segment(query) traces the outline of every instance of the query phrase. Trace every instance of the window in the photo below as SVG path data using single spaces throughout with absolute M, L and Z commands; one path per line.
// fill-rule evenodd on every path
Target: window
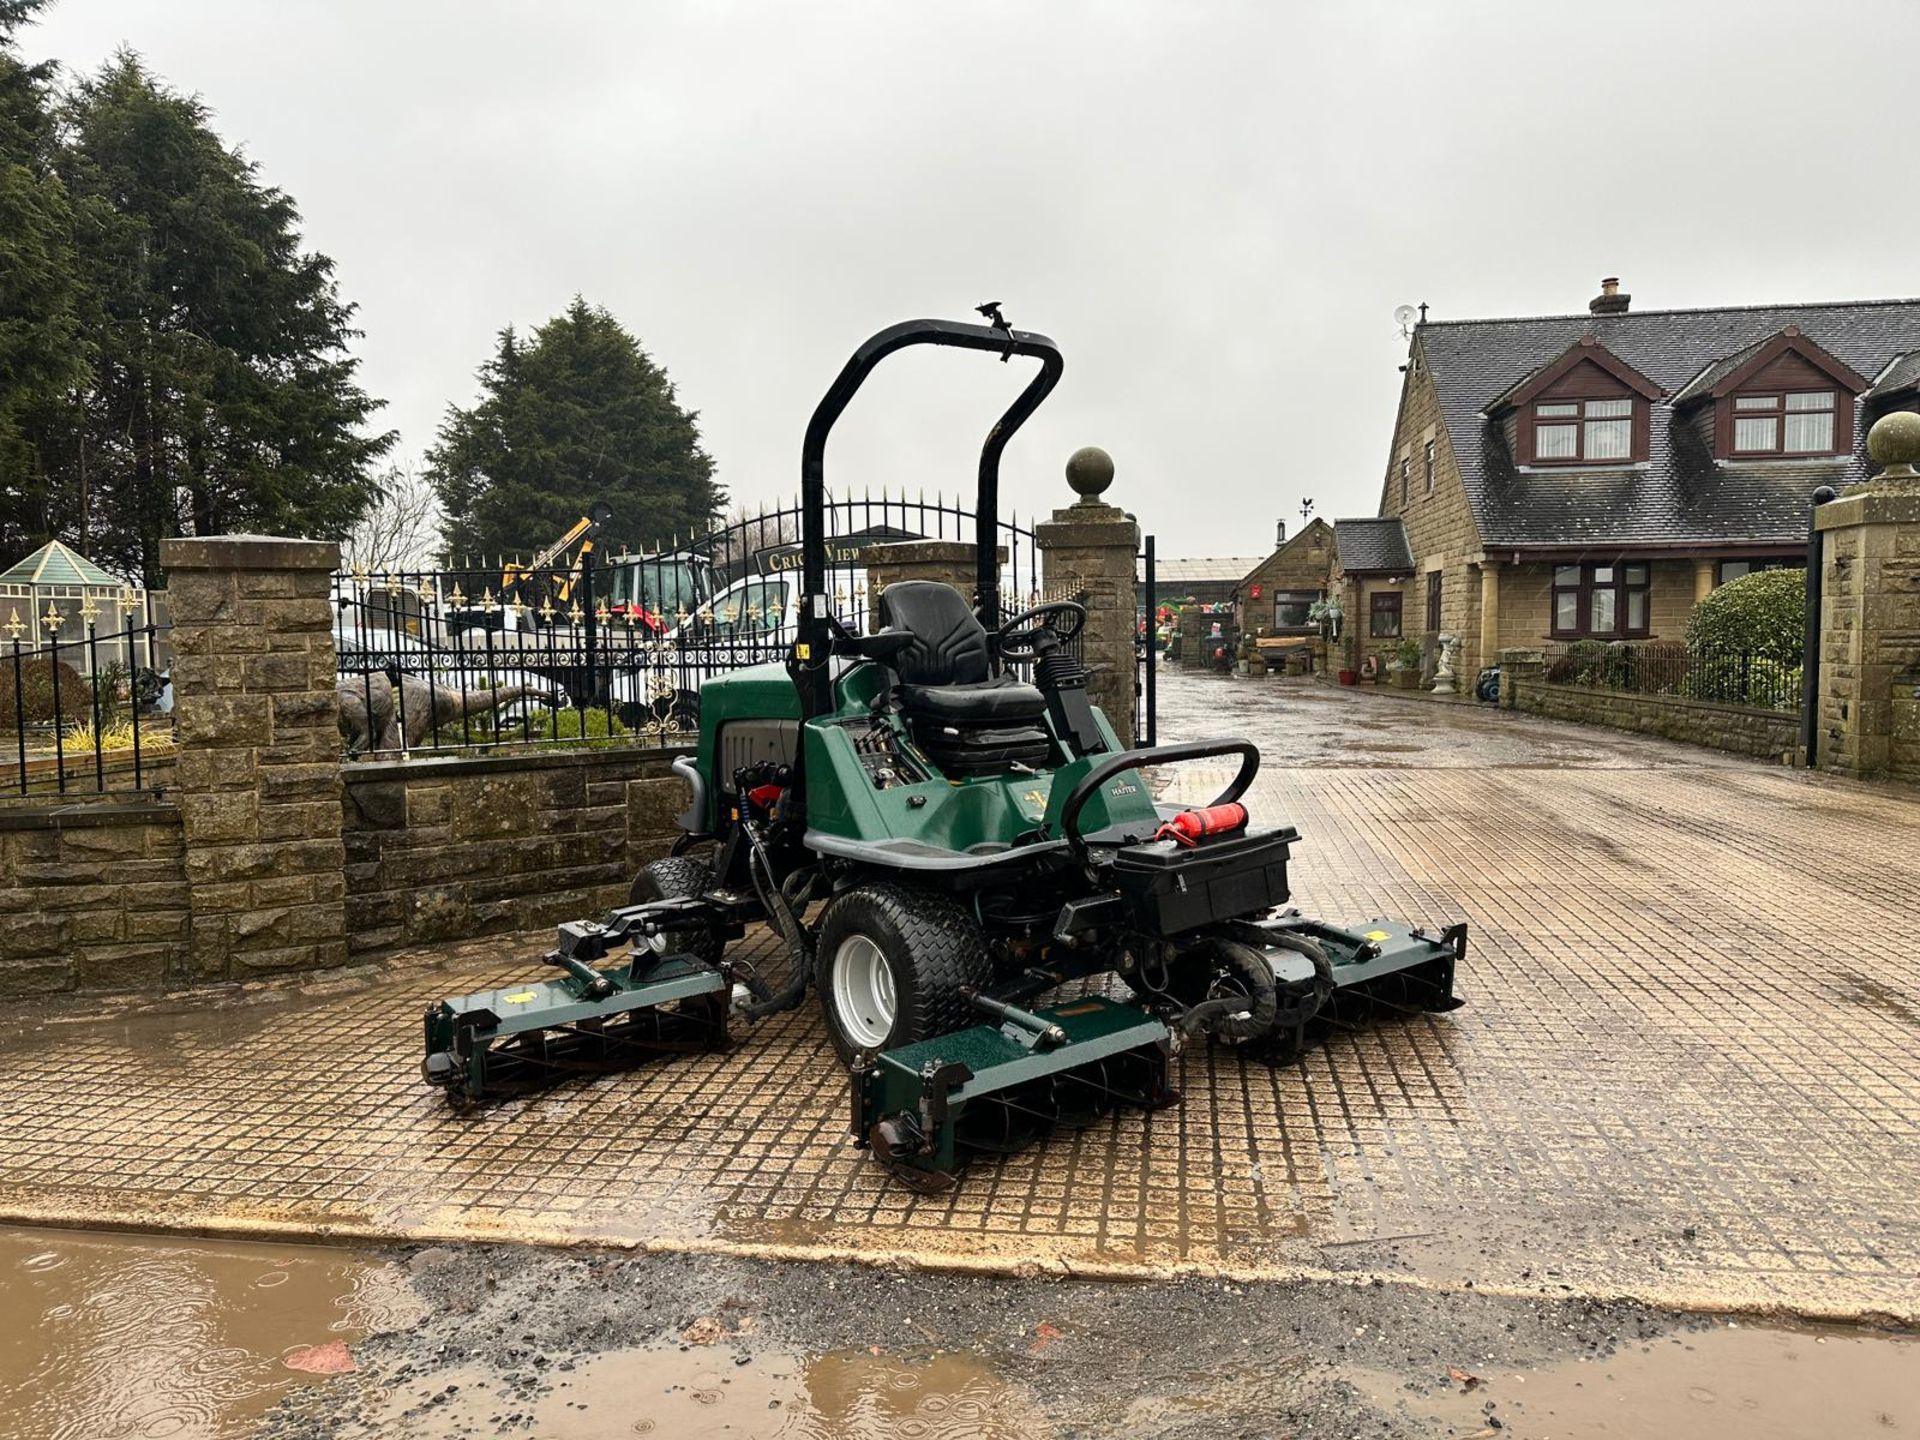
M 1441 627 L 1442 573 L 1439 569 L 1428 572 L 1426 583 L 1426 630 L 1431 631 L 1438 631 Z
M 1801 559 L 1772 557 L 1768 558 L 1733 560 L 1723 560 L 1718 563 L 1717 585 L 1722 585 L 1751 573 L 1787 568 L 1804 569 L 1806 563 Z
M 1551 634 L 1565 638 L 1611 638 L 1644 637 L 1650 633 L 1650 567 L 1643 563 L 1618 564 L 1558 565 L 1553 570 L 1551 601 Z
M 1829 454 L 1835 451 L 1837 391 L 1828 390 L 1765 395 L 1738 395 L 1733 398 L 1733 450 L 1735 454 Z
M 1398 639 L 1402 633 L 1402 596 L 1398 591 L 1374 593 L 1370 601 L 1369 634 L 1371 638 Z
M 1545 462 L 1597 462 L 1632 459 L 1634 452 L 1635 401 L 1630 397 L 1574 401 L 1543 402 L 1533 405 L 1534 460 Z
M 1427 496 L 1432 496 L 1435 492 L 1436 478 L 1435 474 L 1436 464 L 1436 441 L 1428 440 L 1425 445 L 1424 454 L 1424 491 Z
M 1399 471 L 1401 502 L 1403 509 L 1410 503 L 1410 459 L 1403 455 L 1400 461 Z
M 1303 591 L 1277 592 L 1274 597 L 1274 626 L 1277 631 L 1309 631 L 1316 628 L 1308 617 L 1311 607 L 1320 599 L 1319 592 Z

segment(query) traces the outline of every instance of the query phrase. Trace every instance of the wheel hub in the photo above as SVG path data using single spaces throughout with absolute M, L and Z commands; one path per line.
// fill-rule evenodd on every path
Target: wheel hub
M 844 939 L 834 955 L 832 970 L 833 1011 L 845 1038 L 857 1049 L 875 1049 L 884 1045 L 893 1027 L 897 1008 L 892 972 L 882 949 L 867 935 L 855 934 Z

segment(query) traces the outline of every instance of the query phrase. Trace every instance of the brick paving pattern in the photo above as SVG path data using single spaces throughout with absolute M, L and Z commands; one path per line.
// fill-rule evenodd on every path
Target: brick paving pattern
M 973 1265 L 1042 1264 L 1120 1273 L 1188 1264 L 1237 1274 L 1374 1273 L 1507 1291 L 1638 1296 L 1669 1303 L 1920 1317 L 1920 965 L 1909 938 L 1920 909 L 1920 796 L 1701 757 L 1657 742 L 1617 739 L 1583 768 L 1565 768 L 1566 729 L 1509 716 L 1466 715 L 1384 698 L 1350 703 L 1408 733 L 1451 727 L 1447 768 L 1266 768 L 1251 799 L 1257 813 L 1297 823 L 1296 898 L 1305 910 L 1337 919 L 1469 920 L 1475 929 L 1460 1011 L 1343 1035 L 1279 1071 L 1191 1048 L 1177 1061 L 1184 1106 L 1152 1116 L 1121 1114 L 1003 1160 L 978 1160 L 949 1196 L 917 1197 L 890 1183 L 845 1136 L 846 1090 L 813 1006 L 748 1031 L 730 1054 L 687 1058 L 457 1118 L 418 1080 L 419 1012 L 434 997 L 530 972 L 489 944 L 442 968 L 399 970 L 379 983 L 180 1016 L 144 1015 L 43 1026 L 0 1047 L 0 1216 L 26 1219 L 436 1237 L 580 1238 L 797 1255 L 895 1255 Z M 1348 714 L 1274 692 L 1259 740 L 1284 756 L 1290 724 Z M 1459 764 L 1460 725 L 1483 725 L 1500 764 Z M 1202 800 L 1225 775 L 1191 767 L 1173 793 Z

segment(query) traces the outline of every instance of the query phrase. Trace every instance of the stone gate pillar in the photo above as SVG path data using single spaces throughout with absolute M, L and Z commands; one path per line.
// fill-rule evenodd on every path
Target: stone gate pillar
M 169 573 L 178 751 L 176 779 L 190 886 L 190 973 L 193 980 L 242 979 L 266 971 L 325 968 L 346 960 L 338 697 L 329 580 L 339 561 L 335 544 L 250 535 L 163 540 L 160 560 Z
M 1135 652 L 1137 631 L 1136 564 L 1142 533 L 1132 516 L 1100 499 L 1111 484 L 1115 472 L 1111 457 L 1095 446 L 1076 451 L 1066 465 L 1067 480 L 1081 498 L 1035 526 L 1035 542 L 1042 558 L 1042 587 L 1046 598 L 1071 598 L 1083 594 L 1089 612 L 1084 637 L 1084 660 L 1091 671 L 1088 691 L 1125 747 L 1133 746 L 1137 671 Z
M 867 624 L 870 630 L 879 628 L 878 607 L 880 593 L 890 584 L 905 580 L 929 580 L 950 585 L 971 599 L 976 589 L 977 548 L 971 543 L 958 540 L 933 539 L 882 543 L 864 548 L 858 558 L 867 575 Z M 1007 557 L 1006 546 L 997 550 L 998 563 L 1004 567 Z
M 1819 768 L 1920 779 L 1920 469 L 1920 413 L 1894 412 L 1875 423 L 1868 437 L 1869 457 L 1883 469 L 1867 485 L 1817 508 L 1815 525 L 1824 538 L 1819 675 L 1816 718 Z

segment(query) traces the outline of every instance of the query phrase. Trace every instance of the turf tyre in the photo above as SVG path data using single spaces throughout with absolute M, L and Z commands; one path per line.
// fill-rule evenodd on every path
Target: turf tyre
M 831 902 L 823 918 L 816 951 L 815 979 L 832 1045 L 844 1064 L 850 1065 L 865 1048 L 889 1049 L 963 1029 L 982 1020 L 963 992 L 987 987 L 992 978 L 992 965 L 979 926 L 966 909 L 945 894 L 882 881 L 846 891 Z M 835 967 L 849 939 L 865 936 L 880 951 L 891 977 L 893 1017 L 882 1044 L 863 1046 L 841 1017 L 835 983 Z
M 649 862 L 638 874 L 630 887 L 628 905 L 639 904 L 655 900 L 683 898 L 704 893 L 712 884 L 711 867 L 704 861 L 685 856 L 673 856 Z M 708 965 L 718 965 L 725 943 L 723 937 L 709 926 L 672 931 L 671 936 L 679 949 Z

